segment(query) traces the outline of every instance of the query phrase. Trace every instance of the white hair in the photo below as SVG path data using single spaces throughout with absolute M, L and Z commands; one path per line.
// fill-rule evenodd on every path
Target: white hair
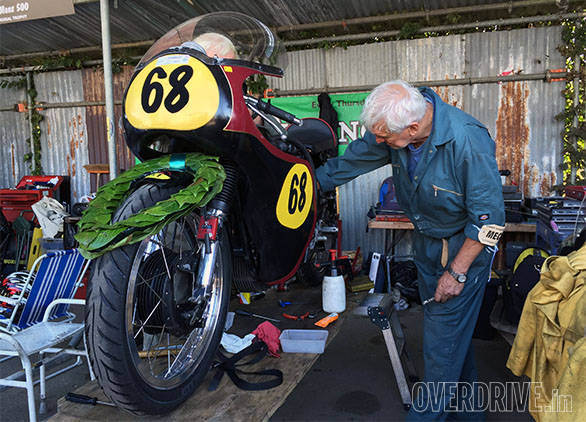
M 238 58 L 238 54 L 234 45 L 229 38 L 219 33 L 211 32 L 207 32 L 197 36 L 193 41 L 201 46 L 206 50 L 206 54 L 210 56 L 216 55 L 221 58 Z
M 425 114 L 427 107 L 427 102 L 421 93 L 415 88 L 409 84 L 401 80 L 394 80 L 382 84 L 376 87 L 366 98 L 362 113 L 361 118 L 366 128 L 371 131 L 383 122 L 391 133 L 400 133 L 413 122 L 419 122 Z

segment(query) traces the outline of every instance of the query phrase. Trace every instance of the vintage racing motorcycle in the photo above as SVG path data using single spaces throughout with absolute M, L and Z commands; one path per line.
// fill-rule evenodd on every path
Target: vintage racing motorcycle
M 239 13 L 221 12 L 197 17 L 174 28 L 154 44 L 138 64 L 123 99 L 123 122 L 127 145 L 143 163 L 101 188 L 81 222 L 79 239 L 87 241 L 88 232 L 98 247 L 84 255 L 95 258 L 87 297 L 86 334 L 92 367 L 106 395 L 119 407 L 138 414 L 162 414 L 171 411 L 193 393 L 211 367 L 223 331 L 232 287 L 244 291 L 259 291 L 296 277 L 311 279 L 312 262 L 327 261 L 327 252 L 336 234 L 335 195 L 318 191 L 314 170 L 337 150 L 335 136 L 328 124 L 316 118 L 301 119 L 247 93 L 246 82 L 252 75 L 282 76 L 283 49 L 272 32 L 258 20 Z M 205 32 L 225 35 L 236 48 L 237 58 L 209 57 L 202 46 L 192 41 Z M 108 240 L 102 239 L 113 226 L 115 230 Z M 107 208 L 114 203 L 116 208 L 108 214 Z

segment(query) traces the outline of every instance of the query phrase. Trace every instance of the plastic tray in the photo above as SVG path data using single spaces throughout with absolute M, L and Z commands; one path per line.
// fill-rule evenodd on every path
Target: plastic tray
M 42 249 L 43 249 L 45 253 L 52 251 L 59 250 L 63 250 L 64 248 L 64 243 L 63 239 L 59 238 L 58 239 L 52 238 L 41 238 L 39 241 Z
M 313 330 L 291 329 L 289 330 L 284 330 L 279 337 L 283 351 L 289 353 L 323 353 L 328 335 L 328 330 Z

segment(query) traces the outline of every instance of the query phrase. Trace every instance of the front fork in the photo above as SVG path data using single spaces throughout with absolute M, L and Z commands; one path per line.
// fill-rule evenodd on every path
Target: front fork
M 202 297 L 208 298 L 211 293 L 212 279 L 219 249 L 219 236 L 229 212 L 235 197 L 238 184 L 239 174 L 238 170 L 234 163 L 226 162 L 222 163 L 226 173 L 226 178 L 221 192 L 210 202 L 209 207 L 205 209 L 198 224 L 197 240 L 203 241 L 204 245 L 200 252 L 200 264 L 198 270 L 196 282 L 193 289 L 192 300 Z
M 194 287 L 194 296 L 196 290 L 201 288 L 208 294 L 210 287 L 218 252 L 219 244 L 218 234 L 221 229 L 224 218 L 224 212 L 218 209 L 213 209 L 201 216 L 198 226 L 197 240 L 202 240 L 204 244 L 200 251 L 200 263 L 196 283 Z

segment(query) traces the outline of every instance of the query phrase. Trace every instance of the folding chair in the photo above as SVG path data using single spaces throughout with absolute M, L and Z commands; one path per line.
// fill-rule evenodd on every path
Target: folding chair
M 69 304 L 84 305 L 86 300 L 72 299 L 90 263 L 83 258 L 77 249 L 70 250 L 49 252 L 36 260 L 26 277 L 18 276 L 14 280 L 20 280 L 20 293 L 14 297 L 0 296 L 0 301 L 13 307 L 10 315 L 0 316 L 0 356 L 20 357 L 23 369 L 0 380 L 0 385 L 23 388 L 27 389 L 29 416 L 31 421 L 36 421 L 36 410 L 34 392 L 34 384 L 40 381 L 40 414 L 45 412 L 46 380 L 66 371 L 80 364 L 82 356 L 88 357 L 85 347 L 85 336 L 83 350 L 67 346 L 63 348 L 53 347 L 64 341 L 83 334 L 85 324 L 72 322 L 76 316 L 68 311 Z M 47 376 L 45 366 L 61 354 L 77 355 L 76 362 Z M 40 379 L 35 382 L 33 378 L 33 367 L 39 367 Z M 30 356 L 39 353 L 40 360 L 31 365 Z M 48 360 L 43 355 L 47 353 L 55 355 Z M 25 381 L 18 380 L 24 370 Z M 90 366 L 90 378 L 94 378 Z

